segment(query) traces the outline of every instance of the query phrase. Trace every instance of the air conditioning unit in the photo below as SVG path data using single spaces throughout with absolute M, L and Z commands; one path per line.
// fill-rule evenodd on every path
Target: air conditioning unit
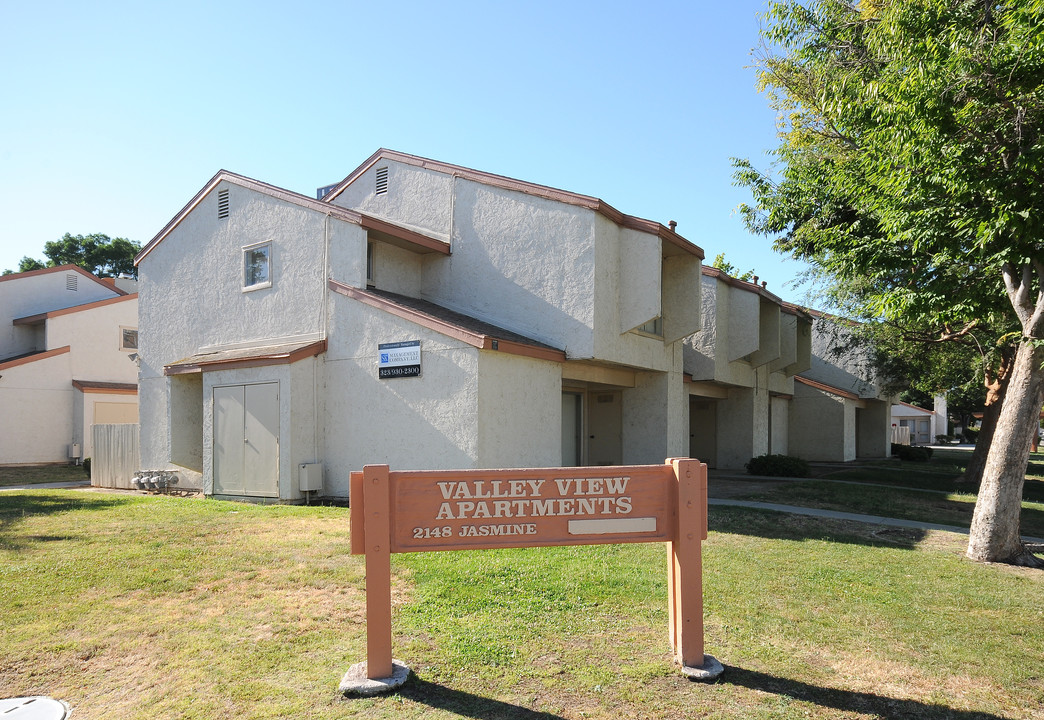
M 322 490 L 323 467 L 322 463 L 303 463 L 299 465 L 299 489 L 303 492 L 318 491 Z

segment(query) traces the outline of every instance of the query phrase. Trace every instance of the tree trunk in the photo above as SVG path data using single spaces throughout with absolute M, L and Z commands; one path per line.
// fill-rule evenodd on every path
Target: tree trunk
M 988 454 L 992 444 L 995 431 L 1002 404 L 1004 391 L 1002 389 L 996 402 L 985 405 L 983 416 L 973 453 L 962 478 L 962 482 L 979 486 L 981 483 L 986 464 Z
M 1020 344 L 992 440 L 971 526 L 967 556 L 973 560 L 984 562 L 1003 562 L 1044 568 L 1044 562 L 1029 552 L 1022 541 L 1020 533 L 1021 502 L 1030 445 L 1031 420 L 1038 416 L 1044 396 L 1044 348 L 1035 351 L 1032 343 L 1024 341 Z
M 1006 345 L 994 374 L 988 365 L 984 368 L 984 384 L 987 390 L 982 421 L 973 453 L 963 477 L 963 482 L 979 486 L 981 483 L 986 461 L 992 442 L 1001 407 L 1011 374 L 1015 355 Z

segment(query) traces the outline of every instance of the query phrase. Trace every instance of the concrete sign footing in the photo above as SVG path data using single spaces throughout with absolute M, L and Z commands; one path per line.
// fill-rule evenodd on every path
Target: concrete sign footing
M 392 660 L 392 677 L 372 679 L 367 677 L 367 662 L 362 662 L 352 665 L 344 676 L 339 686 L 339 691 L 346 696 L 371 696 L 391 691 L 403 685 L 409 677 L 410 668 L 399 660 Z
M 703 666 L 696 667 L 681 665 L 681 672 L 686 676 L 692 680 L 705 682 L 717 679 L 724 672 L 724 667 L 719 661 L 709 654 L 705 654 Z

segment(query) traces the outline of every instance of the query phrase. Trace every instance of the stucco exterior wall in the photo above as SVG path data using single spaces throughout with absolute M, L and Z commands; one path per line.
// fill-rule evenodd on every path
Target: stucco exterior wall
M 348 497 L 350 472 L 372 463 L 387 463 L 394 469 L 447 469 L 476 467 L 478 456 L 478 349 L 342 296 L 336 296 L 330 321 L 337 332 L 330 335 L 325 362 L 325 456 L 327 463 L 324 491 L 329 496 Z M 422 372 L 420 377 L 382 380 L 377 377 L 378 347 L 380 343 L 420 340 Z
M 0 361 L 32 351 L 43 351 L 46 347 L 35 347 L 39 338 L 33 329 L 22 326 L 13 326 L 11 320 L 120 296 L 117 292 L 75 271 L 61 270 L 31 275 L 18 274 L 0 279 Z M 75 277 L 75 290 L 67 289 L 67 275 Z
M 370 168 L 333 200 L 334 204 L 377 216 L 411 228 L 429 232 L 450 242 L 453 225 L 453 190 L 457 179 L 447 174 L 393 161 L 385 161 L 376 164 Z M 387 192 L 376 194 L 376 171 L 382 168 L 387 168 L 388 177 Z
M 836 322 L 827 317 L 821 317 L 816 319 L 812 329 L 811 348 L 811 368 L 802 374 L 806 377 L 839 389 L 844 390 L 865 398 L 875 398 L 880 396 L 880 390 L 872 378 L 872 370 L 866 350 L 848 346 L 851 341 L 851 330 L 842 323 Z M 839 354 L 836 350 L 844 348 Z
M 118 302 L 62 315 L 46 319 L 46 332 L 48 349 L 70 345 L 70 380 L 74 379 L 104 382 L 137 383 L 138 367 L 130 358 L 130 354 L 137 351 L 120 349 L 121 328 L 138 329 L 138 304 L 136 296 L 127 296 Z
M 636 386 L 622 391 L 623 407 L 622 446 L 624 464 L 653 464 L 662 463 L 666 457 L 683 457 L 688 455 L 689 397 L 684 388 L 681 374 L 676 372 L 643 372 L 636 374 Z
M 561 401 L 562 384 L 560 364 L 492 351 L 482 351 L 479 355 L 478 432 L 478 455 L 475 466 L 484 468 L 523 467 L 553 467 L 561 464 L 562 446 L 561 426 L 562 422 Z
M 770 402 L 770 422 L 769 453 L 776 454 L 789 454 L 789 413 L 790 399 L 781 397 L 771 397 Z
M 139 264 L 140 334 L 141 378 L 161 376 L 165 365 L 191 355 L 203 348 L 249 343 L 260 344 L 305 336 L 320 337 L 326 300 L 326 274 L 322 261 L 327 249 L 327 237 L 332 248 L 347 244 L 362 251 L 357 261 L 365 279 L 365 245 L 359 248 L 358 236 L 346 231 L 346 223 L 231 183 L 220 183 L 163 241 L 152 248 Z M 261 241 L 270 241 L 272 287 L 243 292 L 243 247 Z M 229 218 L 218 219 L 217 195 L 223 188 L 229 191 Z M 338 269 L 349 274 L 353 271 L 344 253 L 337 251 Z
M 59 355 L 4 369 L 0 381 L 0 405 L 4 409 L 0 413 L 0 464 L 70 462 L 69 445 L 73 443 L 75 391 L 70 380 L 70 353 Z
M 811 461 L 847 462 L 855 459 L 855 402 L 844 399 L 796 382 L 794 397 L 790 404 L 789 431 L 789 454 Z
M 888 458 L 891 454 L 891 440 L 889 414 L 890 404 L 884 401 L 868 400 L 863 408 L 857 408 L 855 421 L 856 433 L 856 455 L 860 458 Z

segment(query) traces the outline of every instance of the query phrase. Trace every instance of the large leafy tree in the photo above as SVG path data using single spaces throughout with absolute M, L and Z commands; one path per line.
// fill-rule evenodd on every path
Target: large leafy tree
M 23 272 L 68 264 L 77 265 L 100 277 L 114 277 L 124 273 L 136 277 L 137 271 L 132 260 L 141 249 L 140 243 L 120 237 L 112 238 L 104 234 L 74 235 L 66 233 L 60 240 L 45 242 L 43 253 L 47 259 L 46 263 L 27 256 L 20 261 L 18 272 Z
M 767 48 L 759 60 L 759 76 L 782 120 L 775 172 L 761 173 L 745 161 L 738 162 L 737 179 L 752 189 L 756 203 L 744 211 L 750 228 L 776 236 L 776 248 L 812 262 L 830 284 L 839 305 L 866 318 L 908 327 L 931 328 L 939 337 L 960 338 L 981 326 L 1004 327 L 1003 315 L 1018 324 L 1019 340 L 983 476 L 967 552 L 975 560 L 1041 564 L 1024 546 L 1018 533 L 1022 491 L 1031 437 L 1044 396 L 1044 13 L 1044 0 L 867 0 L 857 5 L 841 0 L 785 1 L 770 5 L 763 33 Z

